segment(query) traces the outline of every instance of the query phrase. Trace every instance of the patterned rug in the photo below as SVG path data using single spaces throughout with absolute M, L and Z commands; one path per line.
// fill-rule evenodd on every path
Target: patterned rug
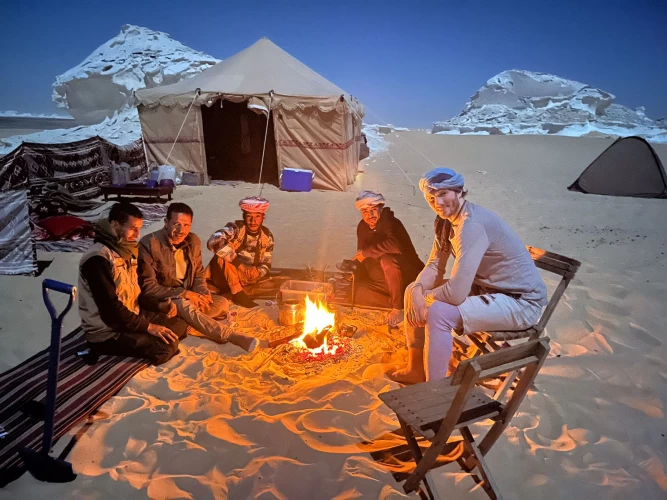
M 138 140 L 126 146 L 118 146 L 98 136 L 87 139 L 68 143 L 52 144 L 24 143 L 16 149 L 0 159 L 0 190 L 23 188 L 39 191 L 42 185 L 54 183 L 66 189 L 68 193 L 79 199 L 89 199 L 100 195 L 100 185 L 111 182 L 110 167 L 112 163 L 126 163 L 139 172 L 146 172 L 145 155 L 142 141 Z
M 86 418 L 120 390 L 134 375 L 148 366 L 147 362 L 136 358 L 112 356 L 101 356 L 95 365 L 88 365 L 75 354 L 85 346 L 84 334 L 80 326 L 62 339 L 60 369 L 56 402 L 56 414 L 54 434 L 54 443 L 82 420 Z M 37 452 L 41 452 L 44 422 L 21 412 L 23 406 L 30 401 L 45 402 L 49 357 L 49 352 L 47 348 L 19 365 L 0 375 L 0 424 L 8 434 L 0 442 L 0 488 L 19 477 L 25 472 L 25 466 L 18 453 L 20 447 L 27 447 Z
M 38 228 L 32 230 L 36 240 L 36 249 L 45 252 L 78 252 L 83 253 L 92 245 L 93 239 L 89 238 L 85 238 L 74 240 L 65 240 L 53 241 L 41 240 L 38 238 L 43 237 Z M 165 218 L 168 206 L 162 204 L 140 203 L 134 203 L 141 211 L 144 217 L 144 227 L 148 227 L 151 224 Z M 70 214 L 78 217 L 84 220 L 91 222 L 107 217 L 110 209 L 113 203 L 107 203 L 103 207 L 83 213 L 79 213 L 71 212 Z

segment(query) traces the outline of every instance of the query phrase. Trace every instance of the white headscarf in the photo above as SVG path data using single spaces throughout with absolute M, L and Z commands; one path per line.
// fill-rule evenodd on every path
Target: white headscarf
M 355 201 L 355 207 L 360 211 L 364 209 L 376 206 L 385 203 L 385 200 L 382 194 L 370 191 L 365 190 L 361 191 Z

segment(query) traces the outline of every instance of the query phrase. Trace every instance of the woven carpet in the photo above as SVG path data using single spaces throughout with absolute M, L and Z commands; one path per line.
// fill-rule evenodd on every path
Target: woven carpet
M 95 365 L 88 365 L 75 354 L 85 346 L 83 331 L 79 327 L 63 338 L 56 404 L 54 442 L 64 435 L 78 423 L 86 418 L 120 390 L 134 375 L 148 366 L 146 361 L 131 357 L 101 356 Z M 48 349 L 40 352 L 28 360 L 0 375 L 0 424 L 9 435 L 0 440 L 0 488 L 19 477 L 25 472 L 25 466 L 17 453 L 22 446 L 39 452 L 42 448 L 44 422 L 23 412 L 23 406 L 31 401 L 45 402 L 49 354 Z

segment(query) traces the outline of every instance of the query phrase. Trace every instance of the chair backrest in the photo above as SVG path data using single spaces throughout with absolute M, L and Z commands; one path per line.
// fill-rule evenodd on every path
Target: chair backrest
M 503 374 L 509 374 L 522 369 L 524 371 L 519 375 L 517 384 L 508 401 L 504 403 L 498 402 L 500 413 L 496 419 L 504 424 L 499 429 L 500 433 L 509 422 L 527 393 L 549 352 L 549 337 L 543 337 L 466 360 L 460 363 L 451 379 L 451 386 L 460 386 L 433 441 L 446 440 L 457 424 L 477 382 L 481 380 L 498 377 Z M 493 442 L 485 441 L 485 446 L 490 447 Z
M 549 351 L 549 337 L 543 337 L 539 339 L 532 340 L 513 346 L 501 349 L 497 351 L 462 361 L 458 366 L 451 378 L 451 386 L 460 385 L 466 378 L 473 378 L 475 382 L 496 377 L 519 370 L 531 364 L 543 362 Z M 477 373 L 471 377 L 467 372 L 471 370 Z
M 530 254 L 535 264 L 538 268 L 558 275 L 562 277 L 561 281 L 551 297 L 548 304 L 535 328 L 540 333 L 544 330 L 560 299 L 564 293 L 567 287 L 581 265 L 580 261 L 535 247 L 525 245 Z

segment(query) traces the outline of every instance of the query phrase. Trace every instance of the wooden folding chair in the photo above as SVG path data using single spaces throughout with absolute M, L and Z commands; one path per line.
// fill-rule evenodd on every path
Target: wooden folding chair
M 493 352 L 509 346 L 508 341 L 539 338 L 543 334 L 548 322 L 570 282 L 575 275 L 581 264 L 577 260 L 538 248 L 526 246 L 537 268 L 562 276 L 561 280 L 549 301 L 537 324 L 525 330 L 515 331 L 499 331 L 477 332 L 465 336 L 473 343 L 470 347 L 455 337 L 454 342 L 458 350 L 465 353 L 467 357 L 472 357 Z M 516 373 L 507 375 L 498 388 L 495 397 L 497 399 L 501 398 L 512 385 L 515 379 Z
M 416 464 L 416 468 L 406 480 L 403 486 L 406 493 L 419 490 L 421 496 L 426 494 L 421 488 L 422 482 L 430 498 L 437 498 L 434 486 L 427 474 L 435 465 L 436 461 L 444 450 L 450 437 L 455 430 L 459 430 L 464 442 L 464 452 L 457 460 L 464 471 L 471 472 L 477 469 L 476 478 L 491 499 L 501 498 L 484 458 L 494 444 L 504 431 L 527 393 L 549 352 L 549 337 L 544 337 L 461 362 L 452 376 L 443 380 L 431 381 L 380 394 L 380 399 L 395 412 Z M 492 399 L 481 388 L 476 386 L 478 382 L 521 370 L 516 388 L 506 402 Z M 472 423 L 491 418 L 495 422 L 480 442 L 474 439 L 469 427 Z M 414 433 L 430 441 L 431 445 L 423 456 Z

